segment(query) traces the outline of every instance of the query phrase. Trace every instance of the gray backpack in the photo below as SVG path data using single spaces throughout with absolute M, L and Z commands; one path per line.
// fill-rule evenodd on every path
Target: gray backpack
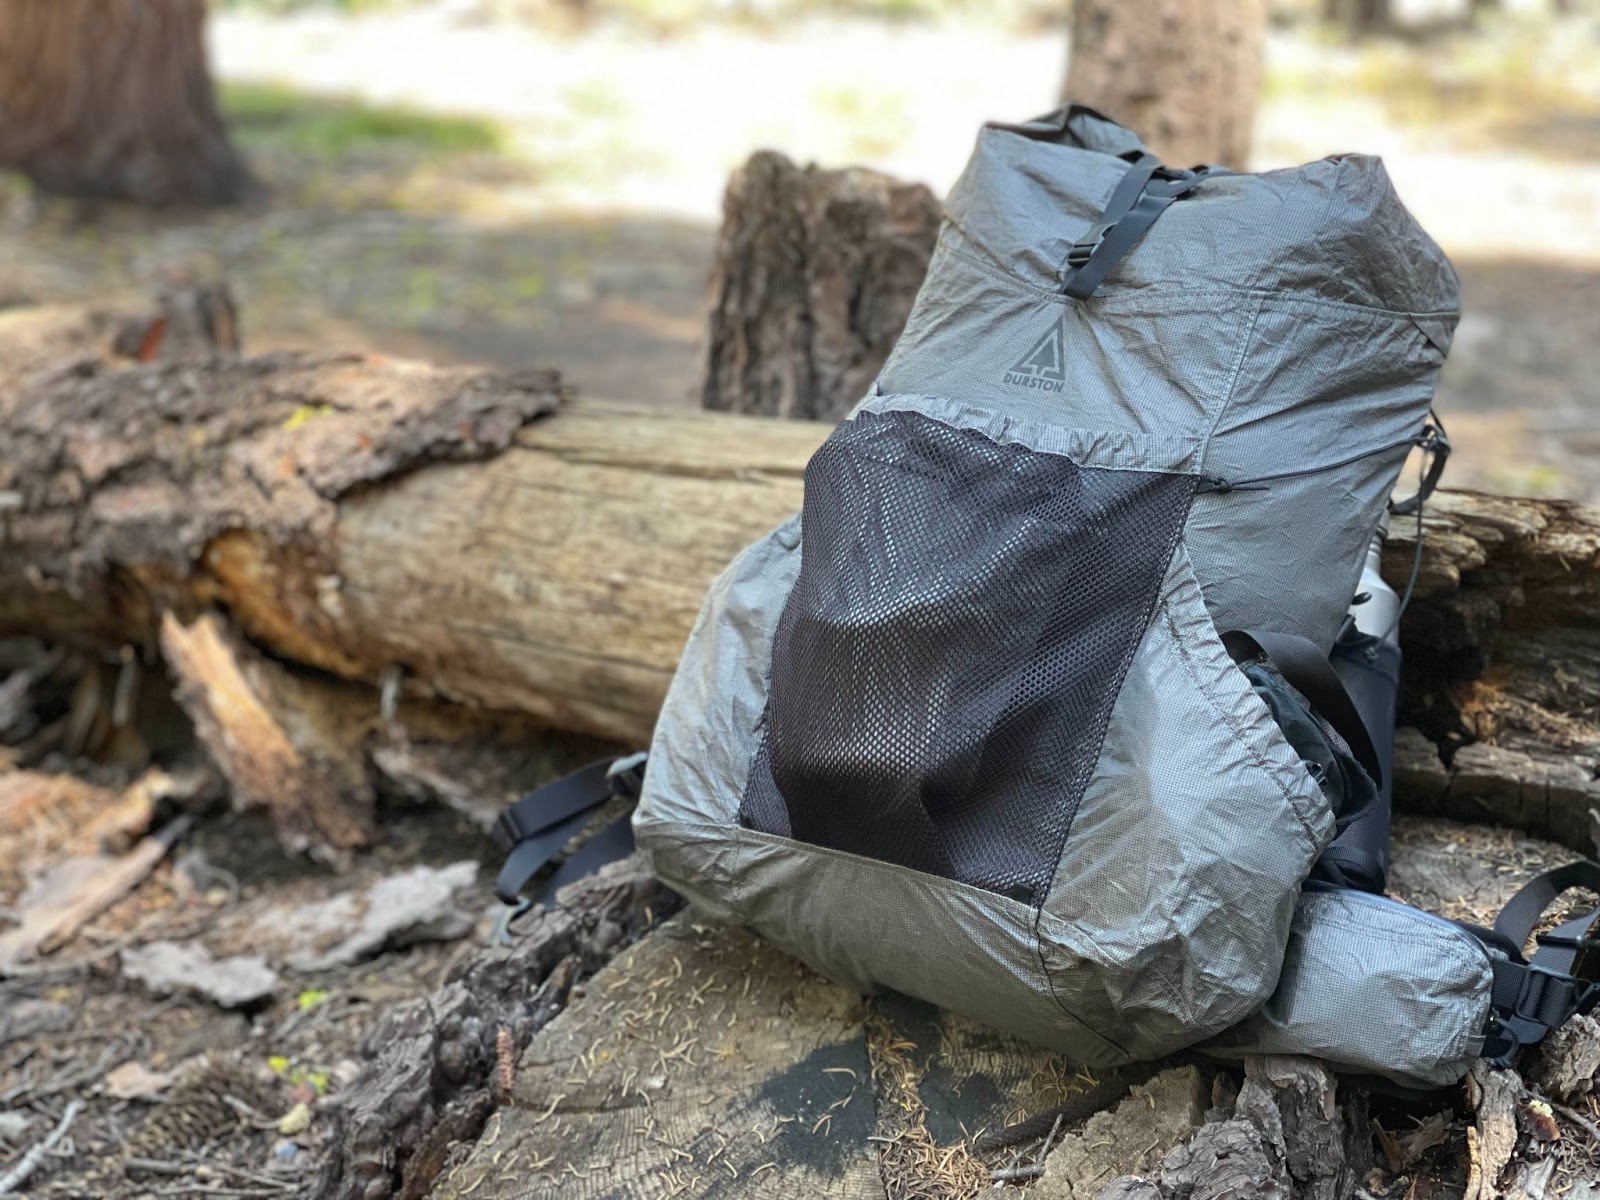
M 1388 832 L 1381 749 L 1328 661 L 1336 642 L 1372 657 L 1384 638 L 1352 633 L 1347 617 L 1365 557 L 1409 450 L 1438 442 L 1429 405 L 1459 312 L 1452 267 L 1399 202 L 1378 159 L 1350 155 L 1259 175 L 1163 169 L 1128 130 L 1077 106 L 1022 125 L 989 125 L 949 199 L 937 252 L 900 342 L 872 390 L 808 464 L 803 512 L 742 553 L 714 585 L 690 637 L 655 733 L 633 831 L 661 878 L 710 914 L 748 926 L 833 979 L 917 995 L 1102 1066 L 1198 1046 L 1219 1055 L 1299 1051 L 1406 1085 L 1450 1083 L 1482 1052 L 1505 1056 L 1591 1001 L 1590 986 L 1522 960 L 1520 948 L 1380 897 Z

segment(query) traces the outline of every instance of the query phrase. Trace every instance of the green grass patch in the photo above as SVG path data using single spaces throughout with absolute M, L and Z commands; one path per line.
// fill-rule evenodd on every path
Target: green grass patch
M 494 122 L 476 118 L 430 114 L 403 107 L 381 107 L 346 98 L 304 92 L 284 86 L 255 84 L 223 84 L 220 105 L 232 132 L 242 145 L 284 149 L 325 159 L 337 159 L 365 149 L 386 147 L 440 155 L 500 151 L 505 140 L 501 128 Z

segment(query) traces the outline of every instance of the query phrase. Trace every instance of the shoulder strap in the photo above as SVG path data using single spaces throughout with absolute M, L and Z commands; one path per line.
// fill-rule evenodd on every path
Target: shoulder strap
M 1330 661 L 1309 639 L 1281 632 L 1236 630 L 1222 634 L 1222 642 L 1236 662 L 1256 654 L 1264 657 L 1298 690 L 1345 741 L 1356 759 L 1378 786 L 1383 784 L 1383 771 L 1372 739 L 1364 721 Z
M 619 796 L 637 801 L 642 785 L 646 755 L 640 754 L 628 757 L 602 759 L 523 796 L 507 808 L 498 819 L 493 832 L 494 840 L 507 855 L 496 883 L 497 897 L 507 905 L 523 903 L 522 893 L 527 884 L 591 820 L 600 806 Z M 568 882 L 632 852 L 631 814 L 623 816 L 584 842 L 527 900 L 536 900 Z

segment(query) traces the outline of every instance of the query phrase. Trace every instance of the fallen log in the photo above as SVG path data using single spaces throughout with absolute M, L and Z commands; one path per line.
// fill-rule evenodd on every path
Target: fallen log
M 549 726 L 636 745 L 645 741 L 705 587 L 735 552 L 798 508 L 804 463 L 828 431 L 824 424 L 566 403 L 554 372 L 499 375 L 364 358 L 290 355 L 139 363 L 114 350 L 125 321 L 74 309 L 0 313 L 0 632 L 107 645 L 135 644 L 153 658 L 164 612 L 186 621 L 216 606 L 256 645 L 282 659 L 372 685 L 399 676 L 405 693 L 526 715 Z M 1402 706 L 1401 802 L 1427 811 L 1501 820 L 1587 849 L 1591 812 L 1600 799 L 1600 511 L 1566 502 L 1445 491 L 1427 509 L 1416 597 L 1401 629 L 1408 660 Z M 1392 534 L 1384 571 L 1401 588 L 1411 571 L 1416 529 L 1403 521 Z
M 823 430 L 796 423 L 747 424 L 737 417 L 623 413 L 603 406 L 575 406 L 550 423 L 563 389 L 552 371 L 504 376 L 356 358 L 289 356 L 174 364 L 128 362 L 109 353 L 116 323 L 80 313 L 0 314 L 0 446 L 0 631 L 153 649 L 162 612 L 188 619 L 206 605 L 222 605 L 250 638 L 288 660 L 371 683 L 400 668 L 414 692 L 536 716 L 554 726 L 635 742 L 645 737 L 707 582 L 743 544 L 788 515 L 798 502 L 800 471 Z

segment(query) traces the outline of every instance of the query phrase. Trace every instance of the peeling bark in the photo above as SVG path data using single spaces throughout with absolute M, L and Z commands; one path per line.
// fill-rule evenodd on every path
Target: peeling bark
M 362 738 L 337 728 L 336 717 L 320 704 L 317 689 L 238 642 L 215 614 L 205 614 L 185 628 L 170 612 L 163 618 L 160 639 L 162 653 L 177 682 L 177 698 L 194 722 L 198 737 L 228 782 L 235 807 L 266 810 L 285 846 L 299 851 L 313 847 L 336 857 L 370 843 L 375 833 L 375 795 L 362 752 Z
M 508 947 L 483 948 L 452 972 L 450 979 L 433 994 L 394 1006 L 366 1039 L 362 1074 L 328 1106 L 336 1113 L 335 1149 L 316 1193 L 318 1200 L 379 1200 L 427 1195 L 455 1142 L 474 1142 L 493 1108 L 491 1085 L 506 1034 L 519 1050 L 565 1006 L 570 989 L 673 908 L 677 901 L 636 857 L 606 867 L 562 891 L 559 904 L 525 920 Z
M 1400 627 L 1406 657 L 1398 718 L 1428 739 L 1406 738 L 1397 754 L 1396 778 L 1399 797 L 1416 811 L 1438 812 L 1468 820 L 1495 820 L 1550 837 L 1586 852 L 1593 851 L 1590 813 L 1600 802 L 1600 570 L 1600 510 L 1568 501 L 1513 498 L 1468 492 L 1443 492 L 1430 503 L 1425 521 L 1417 594 Z M 1415 524 L 1402 520 L 1392 530 L 1384 561 L 1384 575 L 1400 588 L 1409 576 L 1416 550 Z

